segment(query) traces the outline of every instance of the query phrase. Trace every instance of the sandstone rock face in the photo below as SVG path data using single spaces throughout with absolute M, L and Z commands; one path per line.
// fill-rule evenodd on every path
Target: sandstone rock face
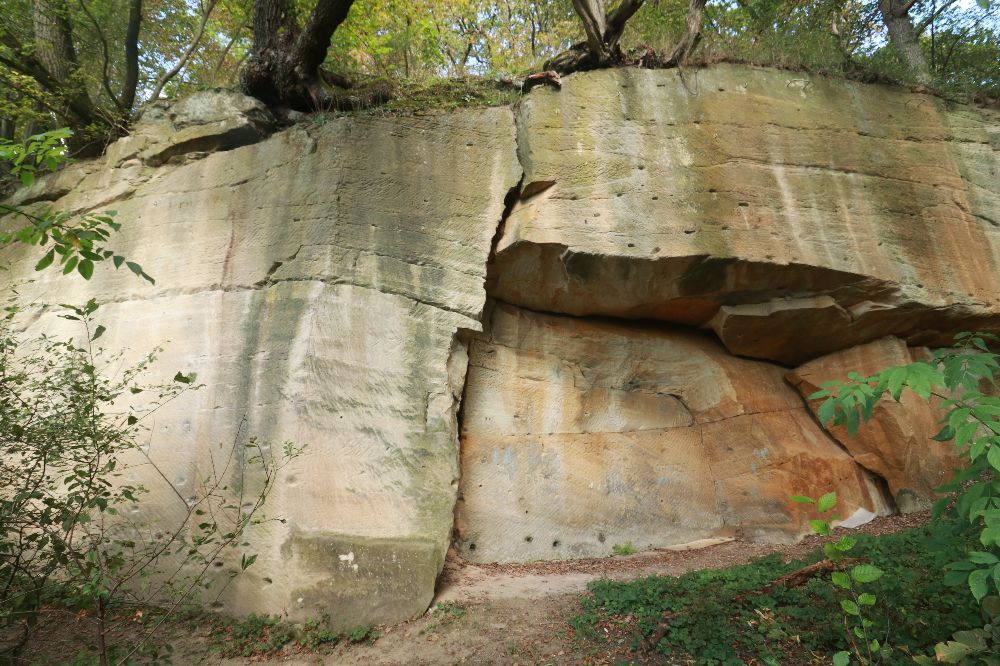
M 786 72 L 725 65 L 699 71 L 685 83 L 677 72 L 615 69 L 568 77 L 560 91 L 536 90 L 520 105 L 519 146 L 526 193 L 507 220 L 491 274 L 496 298 L 542 311 L 664 320 L 712 328 L 731 352 L 791 364 L 891 334 L 915 344 L 945 344 L 960 330 L 997 330 L 1000 320 L 997 274 L 1000 255 L 1000 121 L 996 115 L 964 108 L 948 112 L 943 101 L 896 90 Z
M 876 407 L 872 419 L 851 438 L 843 427 L 831 427 L 830 432 L 851 454 L 860 465 L 885 479 L 898 507 L 905 512 L 927 508 L 934 497 L 933 489 L 947 481 L 951 471 L 962 464 L 951 444 L 930 440 L 940 429 L 941 411 L 908 391 L 902 394 L 899 403 L 886 399 Z M 927 350 L 910 350 L 900 339 L 888 337 L 867 344 L 816 359 L 787 374 L 788 380 L 805 398 L 817 391 L 823 382 L 834 380 L 844 381 L 851 370 L 867 376 L 891 366 L 907 364 L 928 358 Z M 810 408 L 817 411 L 821 401 L 810 401 Z
M 642 550 L 737 534 L 764 540 L 788 540 L 808 531 L 809 512 L 787 498 L 794 493 L 816 496 L 836 487 L 842 515 L 883 513 L 887 508 L 870 477 L 816 423 L 776 365 L 731 357 L 709 336 L 675 328 L 641 327 L 545 315 L 501 305 L 494 309 L 486 332 L 471 341 L 462 434 L 462 469 L 455 538 L 462 556 L 475 561 L 512 561 L 609 555 L 613 545 L 630 542 Z
M 925 498 L 952 461 L 924 442 L 932 416 L 914 404 L 887 405 L 873 430 L 854 441 L 819 428 L 800 394 L 819 381 L 911 358 L 906 346 L 939 344 L 959 330 L 1000 330 L 1000 169 L 998 116 L 894 89 L 726 64 L 690 74 L 684 83 L 675 71 L 608 70 L 570 76 L 560 92 L 536 89 L 516 109 L 472 109 L 407 118 L 354 117 L 274 132 L 274 119 L 258 102 L 233 93 L 211 92 L 149 106 L 132 135 L 113 144 L 103 159 L 75 164 L 14 195 L 14 202 L 79 212 L 115 209 L 123 226 L 112 246 L 156 278 L 155 286 L 101 265 L 91 282 L 31 270 L 38 257 L 31 248 L 0 251 L 10 283 L 35 278 L 19 290 L 25 303 L 100 301 L 105 346 L 137 356 L 160 344 L 159 374 L 196 371 L 205 387 L 159 413 L 150 434 L 150 453 L 182 495 L 244 438 L 307 444 L 306 454 L 283 471 L 266 512 L 287 520 L 263 524 L 249 537 L 259 560 L 221 598 L 228 611 L 331 617 L 343 627 L 402 619 L 425 611 L 452 536 L 462 556 L 485 562 L 606 555 L 617 542 L 648 548 L 740 534 L 756 539 L 789 540 L 805 532 L 806 509 L 786 497 L 838 490 L 841 514 L 858 521 L 889 509 L 882 486 L 896 499 Z M 167 526 L 178 516 L 177 497 L 150 473 L 136 468 L 136 479 L 154 490 L 136 518 Z M 75 333 L 52 309 L 35 308 L 24 322 L 34 332 Z M 482 321 L 488 294 L 495 304 L 484 331 Z
M 108 165 L 115 166 L 128 159 L 137 157 L 147 164 L 157 165 L 187 153 L 222 151 L 257 142 L 266 137 L 275 124 L 273 116 L 262 102 L 233 91 L 216 90 L 196 92 L 178 101 L 157 100 L 144 107 L 133 133 L 109 146 L 106 157 Z
M 23 289 L 26 301 L 83 303 L 92 295 L 103 303 L 99 320 L 109 329 L 101 341 L 110 349 L 127 346 L 136 355 L 162 344 L 156 372 L 196 371 L 204 387 L 157 415 L 149 443 L 153 457 L 183 493 L 206 476 L 212 462 L 251 435 L 276 444 L 289 440 L 307 446 L 305 454 L 285 470 L 265 512 L 288 522 L 266 524 L 250 536 L 258 561 L 221 598 L 229 612 L 288 613 L 301 619 L 329 614 L 344 628 L 408 618 L 427 609 L 449 543 L 458 476 L 457 410 L 466 368 L 465 351 L 455 336 L 459 329 L 479 330 L 487 259 L 506 195 L 519 178 L 511 110 L 502 108 L 405 121 L 365 118 L 333 120 L 322 127 L 289 130 L 263 141 L 174 167 L 85 165 L 83 181 L 56 205 L 78 210 L 115 208 L 122 226 L 115 248 L 157 279 L 154 287 L 127 272 L 101 266 L 91 281 L 31 270 L 37 257 L 18 248 L 7 251 L 13 278 L 37 278 Z M 154 493 L 141 509 L 168 526 L 177 509 L 172 493 L 154 477 L 141 477 Z M 40 314 L 31 330 L 69 334 L 71 324 L 49 312 Z M 108 191 L 125 192 L 119 200 L 108 201 Z

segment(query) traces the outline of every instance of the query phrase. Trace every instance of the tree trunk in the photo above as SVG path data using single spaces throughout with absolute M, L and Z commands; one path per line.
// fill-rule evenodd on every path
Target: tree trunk
M 354 0 L 318 0 L 303 28 L 299 28 L 292 4 L 289 0 L 253 0 L 253 44 L 249 60 L 240 75 L 243 91 L 272 106 L 286 107 L 303 111 L 339 107 L 343 96 L 327 84 L 320 68 L 326 57 L 333 34 L 346 18 Z M 345 86 L 350 83 L 342 77 L 333 77 L 336 85 Z
M 573 6 L 583 25 L 591 58 L 597 67 L 605 66 L 610 60 L 610 50 L 604 39 L 607 25 L 607 18 L 604 0 L 573 0 Z
M 120 104 L 125 114 L 129 114 L 135 104 L 139 74 L 139 54 L 138 43 L 141 25 L 142 11 L 142 0 L 130 0 L 129 16 L 126 33 L 125 49 L 126 75 L 120 98 Z
M 931 86 L 932 79 L 929 67 L 918 41 L 919 36 L 908 13 L 912 3 L 901 0 L 879 0 L 878 6 L 888 33 L 889 41 L 914 80 L 919 84 L 925 86 Z
M 688 8 L 685 30 L 679 42 L 666 62 L 667 66 L 680 66 L 684 65 L 700 41 L 704 10 L 707 0 L 690 0 Z
M 72 39 L 72 30 L 65 0 L 34 0 L 33 22 L 35 42 L 35 56 L 53 78 L 65 85 L 77 67 L 77 61 Z
M 583 23 L 588 41 L 576 44 L 545 63 L 544 68 L 565 74 L 608 66 L 623 59 L 619 45 L 620 40 L 627 22 L 643 4 L 645 0 L 623 0 L 616 9 L 609 14 L 605 13 L 605 0 L 573 0 L 574 8 Z

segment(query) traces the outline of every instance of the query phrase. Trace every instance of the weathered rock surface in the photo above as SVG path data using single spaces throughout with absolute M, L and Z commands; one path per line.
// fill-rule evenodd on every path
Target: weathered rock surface
M 47 203 L 67 211 L 116 210 L 123 227 L 112 245 L 156 278 L 155 286 L 102 265 L 91 282 L 31 271 L 38 256 L 21 248 L 3 250 L 7 280 L 37 279 L 20 290 L 27 303 L 100 301 L 105 345 L 137 355 L 162 344 L 156 372 L 196 371 L 206 386 L 156 415 L 150 453 L 182 494 L 244 437 L 308 444 L 307 453 L 283 472 L 267 512 L 288 522 L 262 524 L 251 537 L 258 562 L 222 596 L 227 610 L 315 617 L 328 613 L 343 627 L 397 620 L 425 611 L 455 525 L 459 551 L 471 559 L 505 561 L 607 554 L 616 542 L 652 547 L 743 533 L 755 539 L 791 539 L 805 531 L 806 510 L 786 497 L 838 490 L 842 514 L 858 519 L 887 509 L 873 473 L 884 476 L 896 498 L 924 497 L 950 462 L 922 444 L 928 416 L 911 405 L 887 406 L 874 431 L 853 442 L 821 430 L 780 366 L 735 355 L 795 364 L 798 387 L 906 357 L 905 343 L 884 341 L 807 364 L 817 357 L 892 335 L 912 345 L 945 343 L 956 330 L 1000 329 L 998 116 L 895 89 L 729 65 L 689 73 L 686 85 L 675 71 L 609 70 L 568 77 L 560 93 L 536 88 L 518 109 L 464 110 L 411 118 L 343 118 L 276 132 L 266 108 L 238 94 L 214 92 L 149 107 L 132 135 L 112 145 L 103 159 L 76 164 L 15 195 L 16 203 Z M 135 518 L 167 525 L 177 516 L 176 495 L 136 469 L 156 493 Z M 26 320 L 34 331 L 69 332 L 70 323 L 41 308 Z M 477 337 L 489 291 L 499 301 L 485 332 Z M 524 175 L 518 199 L 502 223 L 509 194 Z M 464 394 L 460 460 L 457 411 Z
M 79 210 L 114 207 L 123 226 L 114 246 L 157 279 L 154 287 L 127 272 L 101 266 L 91 282 L 31 270 L 37 256 L 9 249 L 4 258 L 14 259 L 12 278 L 36 278 L 22 290 L 26 302 L 85 302 L 91 295 L 101 300 L 100 321 L 109 329 L 101 341 L 110 349 L 127 345 L 136 354 L 164 345 L 155 369 L 169 379 L 177 371 L 195 371 L 206 386 L 157 415 L 149 444 L 154 458 L 183 493 L 206 476 L 211 464 L 249 434 L 276 445 L 287 440 L 308 446 L 304 455 L 285 470 L 266 512 L 288 522 L 264 524 L 251 540 L 259 560 L 222 596 L 227 610 L 319 617 L 328 612 L 343 628 L 407 618 L 426 610 L 449 543 L 458 478 L 457 408 L 467 364 L 456 331 L 480 328 L 487 257 L 507 193 L 518 181 L 512 114 L 504 107 L 422 119 L 338 119 L 319 127 L 286 131 L 264 141 L 180 165 L 115 167 L 88 162 L 82 182 L 56 205 Z M 144 478 L 155 494 L 143 508 L 170 525 L 174 496 L 154 477 Z M 49 312 L 36 320 L 32 330 L 60 333 L 72 325 Z M 125 195 L 112 203 L 106 193 L 116 188 Z
M 150 165 L 158 165 L 185 154 L 223 151 L 260 141 L 274 128 L 275 120 L 265 105 L 256 99 L 233 91 L 216 90 L 196 92 L 177 101 L 157 100 L 144 107 L 140 118 L 131 134 L 109 146 L 106 156 L 108 165 L 116 166 L 128 159 L 137 158 Z
M 927 403 L 907 390 L 902 394 L 899 403 L 884 399 L 875 409 L 871 421 L 862 427 L 854 437 L 849 436 L 844 427 L 829 427 L 830 432 L 862 466 L 885 479 L 898 507 L 903 511 L 926 509 L 935 497 L 933 489 L 949 480 L 951 471 L 962 464 L 951 443 L 942 443 L 929 439 L 939 431 L 942 413 L 934 403 Z M 833 380 L 844 381 L 851 371 L 868 376 L 891 366 L 908 364 L 929 357 L 926 349 L 911 350 L 900 339 L 888 337 L 873 342 L 816 359 L 788 373 L 787 379 L 805 398 L 817 391 L 822 383 Z M 823 401 L 810 401 L 810 406 L 815 413 Z
M 995 113 L 962 108 L 947 110 L 945 101 L 898 90 L 782 71 L 723 65 L 701 70 L 684 80 L 677 71 L 615 69 L 568 77 L 560 91 L 536 90 L 521 104 L 518 128 L 526 194 L 507 220 L 492 270 L 493 292 L 501 300 L 544 311 L 666 320 L 714 329 L 730 352 L 792 364 L 891 334 L 915 344 L 946 344 L 960 330 L 997 330 L 1000 325 L 1000 287 L 997 279 L 1000 250 L 1000 121 Z
M 457 546 L 464 557 L 477 561 L 512 561 L 609 555 L 613 545 L 631 542 L 638 548 L 661 547 L 739 533 L 755 539 L 788 541 L 808 531 L 809 512 L 788 499 L 791 494 L 819 495 L 836 487 L 842 516 L 887 510 L 873 481 L 816 423 L 795 391 L 784 382 L 781 367 L 733 357 L 706 335 L 674 328 L 638 326 L 544 315 L 501 305 L 495 307 L 485 333 L 472 339 L 463 413 L 460 499 L 456 516 Z

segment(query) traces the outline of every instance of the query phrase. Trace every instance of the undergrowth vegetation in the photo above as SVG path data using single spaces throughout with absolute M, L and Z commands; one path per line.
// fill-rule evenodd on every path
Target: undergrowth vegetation
M 768 592 L 761 592 L 771 581 L 824 558 L 823 552 L 819 550 L 803 560 L 785 562 L 779 553 L 726 569 L 693 571 L 678 577 L 652 576 L 627 582 L 597 581 L 589 585 L 590 593 L 583 601 L 583 612 L 570 621 L 578 636 L 600 641 L 605 633 L 630 633 L 635 649 L 654 632 L 666 614 L 671 616 L 665 636 L 655 648 L 678 663 L 733 666 L 749 663 L 783 665 L 829 663 L 829 654 L 851 648 L 841 619 L 841 596 L 826 576 L 817 576 L 797 588 L 777 587 Z M 936 643 L 950 638 L 953 632 L 981 624 L 979 607 L 964 586 L 950 586 L 942 579 L 942 570 L 976 544 L 975 534 L 957 523 L 941 523 L 879 537 L 860 535 L 850 555 L 879 567 L 886 575 L 866 586 L 880 601 L 873 613 L 874 634 L 885 637 L 897 648 L 884 664 L 913 664 L 911 656 L 932 652 Z

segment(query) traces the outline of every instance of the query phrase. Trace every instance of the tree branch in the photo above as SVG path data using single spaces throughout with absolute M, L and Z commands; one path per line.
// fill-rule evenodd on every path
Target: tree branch
M 915 26 L 915 32 L 917 36 L 921 35 L 933 21 L 945 11 L 957 2 L 957 0 L 946 0 L 940 7 Z
M 616 45 L 622 34 L 627 22 L 643 5 L 646 0 L 623 0 L 619 6 L 607 16 L 607 26 L 604 34 L 606 44 L 612 48 Z
M 573 6 L 583 24 L 587 39 L 587 43 L 592 56 L 600 63 L 606 62 L 609 54 L 604 39 L 607 26 L 607 18 L 605 10 L 604 0 L 573 0 Z
M 126 113 L 129 113 L 134 105 L 137 92 L 139 75 L 139 54 L 138 43 L 142 19 L 142 0 L 131 0 L 125 45 L 126 77 L 123 85 L 121 97 L 122 101 L 121 105 Z
M 102 84 L 111 101 L 117 108 L 122 109 L 122 104 L 111 88 L 108 71 L 109 67 L 109 46 L 103 31 L 99 23 L 95 18 L 83 0 L 78 0 L 78 4 L 85 15 L 90 21 L 96 31 L 102 50 Z
M 707 0 L 690 0 L 688 8 L 685 30 L 680 40 L 667 61 L 667 65 L 684 65 L 700 41 L 704 9 Z
M 182 70 L 190 57 L 197 48 L 204 33 L 207 22 L 216 4 L 217 0 L 209 0 L 203 15 L 195 37 L 173 67 L 162 75 L 158 80 L 150 97 L 151 100 L 158 99 L 165 85 Z
M 301 74 L 307 78 L 318 70 L 326 58 L 332 37 L 335 31 L 346 19 L 354 0 L 317 0 L 317 4 L 311 13 L 304 28 L 296 40 L 293 52 Z

